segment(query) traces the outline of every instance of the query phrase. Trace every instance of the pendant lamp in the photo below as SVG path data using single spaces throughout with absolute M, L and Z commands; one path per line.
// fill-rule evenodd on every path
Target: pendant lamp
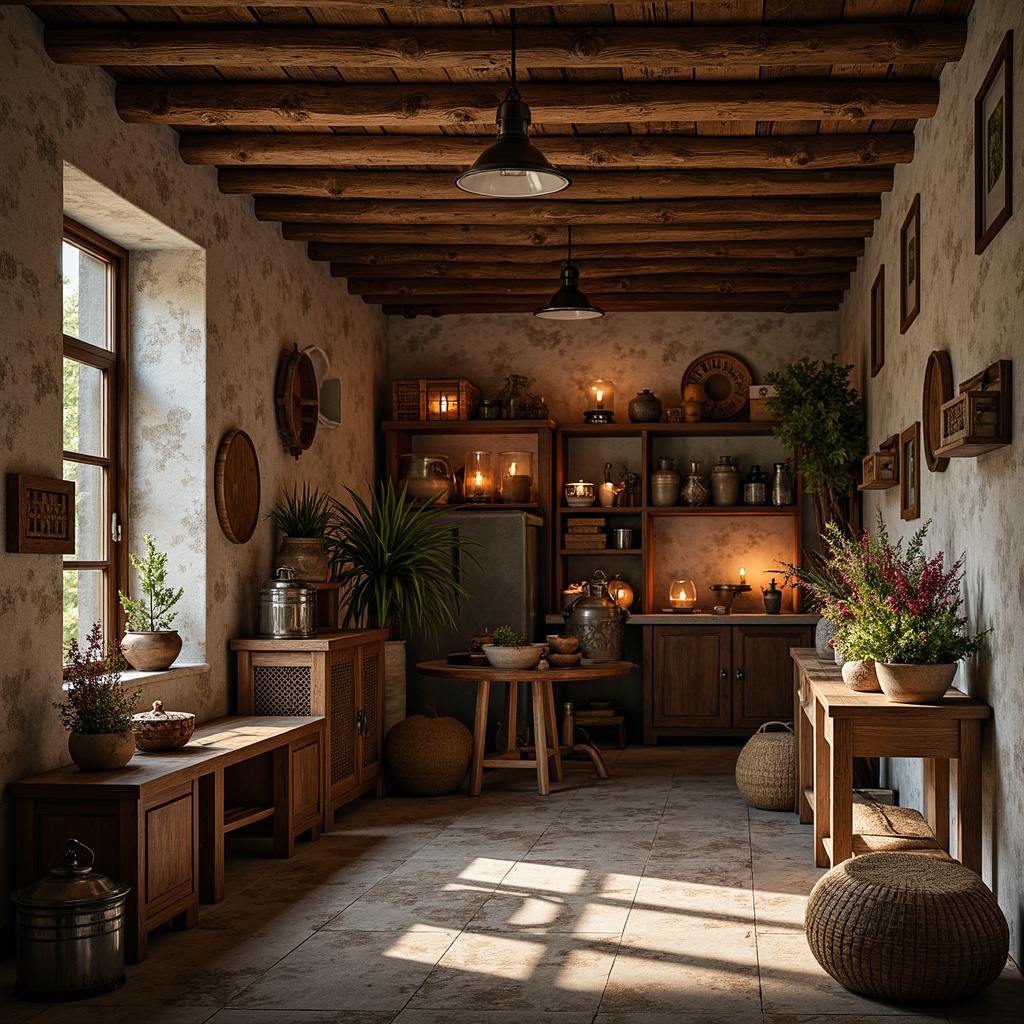
M 455 179 L 455 185 L 464 191 L 478 195 L 497 198 L 542 196 L 560 191 L 570 184 L 568 176 L 557 170 L 529 140 L 527 130 L 531 120 L 530 108 L 522 101 L 516 80 L 515 43 L 516 9 L 510 11 L 511 35 L 511 83 L 496 113 L 498 132 L 496 141 L 484 150 L 472 166 Z
M 568 227 L 568 248 L 567 257 L 561 272 L 561 286 L 555 293 L 545 306 L 534 311 L 535 317 L 553 320 L 577 320 L 597 318 L 605 315 L 602 309 L 592 304 L 588 298 L 578 289 L 579 272 L 572 262 L 572 245 L 571 226 Z

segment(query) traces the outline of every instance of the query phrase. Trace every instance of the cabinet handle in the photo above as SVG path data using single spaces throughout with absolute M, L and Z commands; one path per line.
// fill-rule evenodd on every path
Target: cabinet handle
M 722 668 L 721 673 L 721 678 L 723 681 L 728 679 L 728 671 Z
M 356 716 L 357 734 L 361 736 L 367 734 L 367 718 L 365 710 L 366 709 L 360 708 L 356 710 Z
M 744 678 L 744 674 L 742 670 L 738 669 L 735 672 L 735 677 L 737 680 L 741 680 Z

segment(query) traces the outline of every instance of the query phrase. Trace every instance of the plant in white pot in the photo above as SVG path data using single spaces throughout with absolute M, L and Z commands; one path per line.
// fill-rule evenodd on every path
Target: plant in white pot
M 501 625 L 494 629 L 491 635 L 491 643 L 483 643 L 482 649 L 488 661 L 493 667 L 501 669 L 524 669 L 537 667 L 546 648 L 547 644 L 531 642 L 507 625 Z
M 115 639 L 104 647 L 101 623 L 96 622 L 86 637 L 86 649 L 81 650 L 77 637 L 73 637 L 65 644 L 63 677 L 66 690 L 66 701 L 52 703 L 69 735 L 68 747 L 72 760 L 82 770 L 114 770 L 128 763 L 136 748 L 131 718 L 142 690 L 127 691 L 121 685 L 121 674 L 126 665 L 120 646 Z
M 319 488 L 311 489 L 305 481 L 300 488 L 296 484 L 274 507 L 268 515 L 284 537 L 274 559 L 273 568 L 288 566 L 295 570 L 295 577 L 308 583 L 326 582 L 329 578 L 331 569 L 327 538 L 330 532 L 334 511 L 334 500 L 329 494 L 320 492 Z
M 178 632 L 170 627 L 177 613 L 171 610 L 183 595 L 183 588 L 175 589 L 166 585 L 168 554 L 157 550 L 152 536 L 148 534 L 144 537 L 146 550 L 142 559 L 130 554 L 130 560 L 138 575 L 141 597 L 133 598 L 119 590 L 119 598 L 127 617 L 127 628 L 120 647 L 131 667 L 141 671 L 163 671 L 171 666 L 181 651 L 182 641 Z

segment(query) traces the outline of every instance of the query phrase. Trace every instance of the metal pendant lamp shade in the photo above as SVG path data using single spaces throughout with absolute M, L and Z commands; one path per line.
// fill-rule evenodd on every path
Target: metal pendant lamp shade
M 542 196 L 560 191 L 570 184 L 568 176 L 554 168 L 530 140 L 527 133 L 531 118 L 529 106 L 522 101 L 516 80 L 515 55 L 515 36 L 516 14 L 514 8 L 511 12 L 511 84 L 497 110 L 496 119 L 498 132 L 496 141 L 484 150 L 474 164 L 455 179 L 455 184 L 464 191 L 482 196 L 503 198 Z
M 561 272 L 561 285 L 545 306 L 534 311 L 534 315 L 539 318 L 554 320 L 577 320 L 598 318 L 604 316 L 604 310 L 594 305 L 578 287 L 579 271 L 572 263 L 571 250 L 571 226 L 568 238 L 568 255 Z

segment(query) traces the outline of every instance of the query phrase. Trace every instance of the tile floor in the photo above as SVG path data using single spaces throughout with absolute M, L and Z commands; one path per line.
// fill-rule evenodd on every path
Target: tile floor
M 789 814 L 748 809 L 734 786 L 735 746 L 606 750 L 612 778 L 599 782 L 586 761 L 568 762 L 565 780 L 545 799 L 532 790 L 530 772 L 490 772 L 482 797 L 359 801 L 339 814 L 336 829 L 286 862 L 269 859 L 263 841 L 235 841 L 229 865 L 227 901 L 201 910 L 199 927 L 189 932 L 156 931 L 145 963 L 128 967 L 125 987 L 96 999 L 49 1006 L 19 1001 L 13 995 L 14 963 L 0 964 L 0 1018 L 7 1024 L 146 1024 L 645 1024 L 896 1024 L 924 1020 L 969 1024 L 1024 1021 L 1024 980 L 1012 964 L 982 996 L 946 1006 L 899 1006 L 862 998 L 842 988 L 818 967 L 801 931 L 806 895 L 821 872 L 812 863 L 810 830 Z

